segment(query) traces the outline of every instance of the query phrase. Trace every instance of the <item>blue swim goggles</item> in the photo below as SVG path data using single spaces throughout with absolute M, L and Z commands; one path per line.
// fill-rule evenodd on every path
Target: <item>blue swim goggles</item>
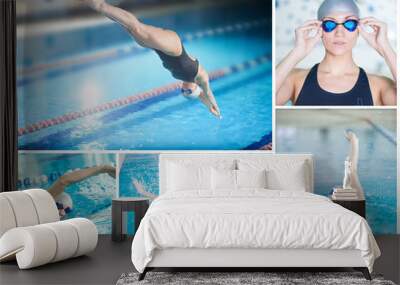
M 358 24 L 358 20 L 352 19 L 348 19 L 350 20 L 347 20 L 343 23 L 338 23 L 332 20 L 326 20 L 322 22 L 322 29 L 326 32 L 331 32 L 336 29 L 337 26 L 339 25 L 343 25 L 345 29 L 349 31 L 350 32 L 354 32 L 357 28 Z

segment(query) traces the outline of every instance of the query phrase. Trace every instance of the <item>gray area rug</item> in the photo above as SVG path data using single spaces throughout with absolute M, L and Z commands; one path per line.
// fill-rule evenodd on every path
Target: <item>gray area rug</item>
M 392 281 L 384 280 L 382 276 L 372 275 L 373 281 L 366 280 L 360 272 L 320 272 L 316 273 L 310 272 L 224 272 L 148 272 L 144 280 L 138 281 L 139 273 L 132 273 L 122 274 L 116 285 L 126 285 L 141 284 L 139 285 L 154 284 L 160 285 L 167 284 L 175 285 L 198 284 L 228 285 L 239 284 L 252 284 L 295 285 L 299 284 L 336 285 L 359 285 L 357 284 L 396 285 Z

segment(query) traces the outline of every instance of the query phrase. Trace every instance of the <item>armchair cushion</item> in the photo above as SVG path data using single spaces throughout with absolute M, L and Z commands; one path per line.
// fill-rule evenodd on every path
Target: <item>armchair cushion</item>
M 46 190 L 38 189 L 31 189 L 22 191 L 6 192 L 0 193 L 0 262 L 16 258 L 18 265 L 21 269 L 27 269 L 45 264 L 83 255 L 95 249 L 98 238 L 98 233 L 95 225 L 90 220 L 82 218 L 78 218 L 59 221 L 58 211 L 53 198 Z
M 45 264 L 83 255 L 95 249 L 97 244 L 98 236 L 97 230 L 94 224 L 89 220 L 82 218 L 77 218 L 68 220 L 26 227 L 17 227 L 6 232 L 0 239 L 0 261 L 16 257 L 18 265 L 20 269 L 26 269 L 39 266 Z

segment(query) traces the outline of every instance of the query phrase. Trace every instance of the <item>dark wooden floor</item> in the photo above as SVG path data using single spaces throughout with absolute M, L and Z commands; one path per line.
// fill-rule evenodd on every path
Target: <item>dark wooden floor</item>
M 18 270 L 16 262 L 5 263 L 0 265 L 0 285 L 23 284 L 77 284 L 81 285 L 86 284 L 115 284 L 122 273 L 135 271 L 130 258 L 131 240 L 119 243 L 111 242 L 111 236 L 101 234 L 96 250 L 87 256 L 83 256 L 27 270 Z
M 4 263 L 0 265 L 0 285 L 23 284 L 80 284 L 115 284 L 121 274 L 125 272 L 133 272 L 134 268 L 131 262 L 130 255 L 131 240 L 119 243 L 112 242 L 110 236 L 100 236 L 98 245 L 96 250 L 87 256 L 80 257 L 28 270 L 19 270 L 15 262 Z M 400 235 L 393 236 L 377 236 L 376 239 L 382 252 L 382 256 L 376 261 L 374 271 L 384 275 L 386 279 L 392 280 L 398 285 L 400 281 Z

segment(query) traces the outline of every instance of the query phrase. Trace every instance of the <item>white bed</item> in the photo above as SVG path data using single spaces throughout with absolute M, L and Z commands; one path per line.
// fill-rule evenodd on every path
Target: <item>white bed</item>
M 142 273 L 140 279 L 144 278 L 145 273 L 152 268 L 197 267 L 351 267 L 360 269 L 368 279 L 375 259 L 381 254 L 368 225 L 362 217 L 333 203 L 325 197 L 313 194 L 313 161 L 311 155 L 288 155 L 261 153 L 208 154 L 204 153 L 169 153 L 160 155 L 159 167 L 160 197 L 154 201 L 140 224 L 132 245 L 132 261 L 137 270 Z

